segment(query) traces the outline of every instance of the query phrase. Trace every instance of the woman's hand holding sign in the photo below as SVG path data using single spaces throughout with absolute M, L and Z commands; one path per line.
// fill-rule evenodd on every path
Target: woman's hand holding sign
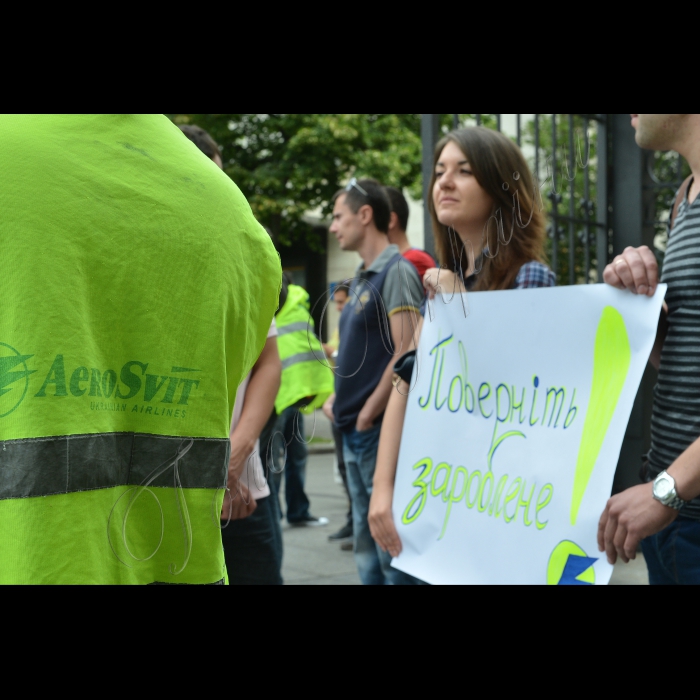
M 466 290 L 462 281 L 455 273 L 449 270 L 437 268 L 430 268 L 424 273 L 423 283 L 430 299 L 434 298 L 436 294 L 455 294 L 464 293 Z
M 654 296 L 658 283 L 658 265 L 654 254 L 646 245 L 638 248 L 627 247 L 622 254 L 616 257 L 611 264 L 605 268 L 603 277 L 606 283 L 620 290 L 627 289 L 635 294 Z

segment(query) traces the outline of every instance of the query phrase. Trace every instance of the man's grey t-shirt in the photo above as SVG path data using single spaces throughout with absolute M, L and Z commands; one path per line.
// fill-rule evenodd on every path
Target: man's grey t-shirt
M 422 284 L 414 267 L 409 261 L 402 257 L 389 269 L 381 291 L 381 296 L 388 318 L 401 311 L 408 311 L 419 312 L 425 294 Z M 363 263 L 358 267 L 355 276 L 359 281 L 355 291 L 361 299 L 363 292 L 370 290 L 366 281 L 375 274 L 383 271 L 387 264 L 400 252 L 397 245 L 389 245 L 374 261 L 365 271 Z
M 669 285 L 666 297 L 668 307 L 668 332 L 663 346 L 657 383 L 655 388 L 651 427 L 651 449 L 649 453 L 650 477 L 654 477 L 667 468 L 700 436 L 700 196 L 691 205 L 685 200 L 679 208 L 675 224 L 670 236 L 664 260 L 661 281 Z M 700 519 L 700 499 L 696 499 L 681 510 L 682 515 Z

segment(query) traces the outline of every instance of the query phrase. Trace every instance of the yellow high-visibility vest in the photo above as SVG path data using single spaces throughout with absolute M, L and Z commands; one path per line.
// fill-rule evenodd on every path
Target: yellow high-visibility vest
M 225 568 L 219 518 L 227 476 L 230 422 L 237 388 L 261 353 L 277 303 L 281 269 L 272 243 L 236 185 L 163 115 L 0 115 L 0 245 L 3 268 L 0 283 L 0 584 L 213 584 L 224 580 Z
M 322 405 L 334 390 L 334 375 L 328 364 L 321 343 L 314 333 L 314 323 L 309 311 L 309 294 L 302 288 L 294 284 L 288 286 L 288 294 L 285 304 L 276 317 L 276 323 L 278 331 L 278 347 L 282 365 L 282 376 L 281 387 L 275 403 L 277 414 L 308 397 L 310 402 L 302 408 L 302 412 L 307 413 Z

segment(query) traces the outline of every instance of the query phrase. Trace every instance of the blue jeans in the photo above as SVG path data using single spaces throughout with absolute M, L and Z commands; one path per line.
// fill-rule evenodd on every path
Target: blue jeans
M 642 541 L 642 547 L 649 573 L 649 580 L 651 585 L 695 585 L 700 584 L 700 521 L 680 516 L 673 523 L 659 533 Z
M 343 445 L 348 484 L 352 503 L 352 509 L 355 559 L 362 585 L 419 585 L 420 581 L 390 566 L 391 556 L 379 548 L 371 536 L 368 520 L 369 505 L 372 492 L 374 474 L 381 426 L 377 426 L 359 433 L 354 427 L 352 432 L 343 433 Z
M 286 517 L 289 523 L 301 522 L 309 517 L 309 510 L 310 502 L 304 491 L 307 456 L 307 448 L 304 438 L 304 422 L 303 415 L 298 409 L 291 407 L 286 409 L 280 414 L 275 431 L 282 433 L 286 447 L 286 460 L 283 470 L 285 481 Z M 276 491 L 281 494 L 281 486 L 282 472 L 277 472 L 274 476 Z M 273 439 L 273 445 L 277 446 L 280 442 L 280 435 Z

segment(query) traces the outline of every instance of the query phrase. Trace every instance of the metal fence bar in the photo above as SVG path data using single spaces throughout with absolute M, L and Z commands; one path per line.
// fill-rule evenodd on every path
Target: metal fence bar
M 502 127 L 501 122 L 501 114 L 497 114 L 496 116 L 497 122 L 497 129 L 500 133 Z
M 597 143 L 596 147 L 597 161 L 597 177 L 596 238 L 597 277 L 599 283 L 603 281 L 603 272 L 608 262 L 609 252 L 609 225 L 608 221 L 609 209 L 609 191 L 608 180 L 609 158 L 609 132 L 607 118 L 597 122 Z M 598 115 L 598 117 L 607 117 L 607 115 Z
M 552 221 L 551 227 L 552 237 L 552 245 L 551 262 L 554 273 L 558 275 L 558 238 L 559 232 L 558 203 L 559 195 L 557 191 L 556 157 L 557 151 L 557 115 L 552 113 L 552 189 L 551 193 L 552 211 L 551 215 Z
M 522 133 L 521 118 L 521 114 L 517 114 L 516 117 L 517 139 L 517 143 L 519 147 L 522 145 Z
M 540 114 L 535 114 L 534 130 L 535 150 L 535 176 L 538 183 L 540 182 Z
M 585 151 L 583 167 L 584 169 L 584 196 L 583 207 L 585 220 L 585 224 L 583 236 L 584 252 L 584 262 L 585 284 L 590 283 L 590 275 L 591 263 L 590 259 L 591 231 L 591 210 L 592 206 L 590 188 L 590 137 L 589 133 L 590 121 L 587 116 L 584 120 L 584 130 L 585 134 L 584 145 Z
M 481 114 L 477 114 L 476 117 L 476 122 L 477 126 L 481 126 L 482 120 L 482 116 Z
M 435 245 L 431 219 L 428 204 L 431 193 L 428 191 L 433 169 L 433 161 L 434 153 L 439 137 L 440 114 L 421 114 L 422 156 L 423 194 L 424 208 L 424 249 L 435 258 Z
M 568 132 L 569 150 L 568 165 L 569 171 L 568 175 L 569 183 L 569 215 L 570 219 L 569 224 L 569 284 L 573 286 L 576 282 L 575 266 L 576 258 L 575 226 L 574 221 L 576 213 L 575 208 L 575 186 L 577 165 L 575 153 L 574 126 L 574 119 L 573 114 L 568 114 Z
M 453 114 L 453 130 L 455 130 L 459 129 L 460 123 L 459 114 Z

